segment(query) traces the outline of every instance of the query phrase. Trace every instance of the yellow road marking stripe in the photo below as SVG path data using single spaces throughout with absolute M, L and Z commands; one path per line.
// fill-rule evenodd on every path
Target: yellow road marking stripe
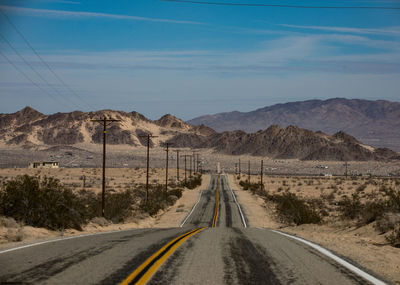
M 219 174 L 217 180 L 216 197 L 215 209 L 212 225 L 212 227 L 216 227 L 217 222 L 218 218 L 219 206 Z
M 151 266 L 147 271 L 135 284 L 144 284 L 154 273 L 162 264 L 185 240 L 206 228 L 204 227 L 198 228 L 185 233 L 181 235 L 169 242 L 165 245 L 158 251 L 149 258 L 143 263 L 126 278 L 120 285 L 126 285 L 130 283 L 140 273 L 155 259 L 161 254 L 170 246 L 174 244 L 168 251 L 164 253 L 164 255 Z M 177 242 L 175 241 L 180 240 Z

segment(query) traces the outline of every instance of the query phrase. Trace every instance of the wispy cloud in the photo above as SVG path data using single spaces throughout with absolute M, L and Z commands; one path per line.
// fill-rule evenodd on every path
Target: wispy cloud
M 179 20 L 158 18 L 154 18 L 137 16 L 117 14 L 101 13 L 97 12 L 75 11 L 61 10 L 39 9 L 22 7 L 8 6 L 0 6 L 0 9 L 10 12 L 14 13 L 18 13 L 31 16 L 40 17 L 63 18 L 83 18 L 81 19 L 90 18 L 112 19 L 119 20 L 141 21 L 150 22 L 157 22 L 164 23 L 181 24 L 204 25 L 204 23 L 192 21 Z
M 343 27 L 321 26 L 312 26 L 298 25 L 280 24 L 279 26 L 290 28 L 299 29 L 317 30 L 321 31 L 338 32 L 344 33 L 363 34 L 385 35 L 400 36 L 400 27 L 393 27 L 382 29 L 365 28 Z

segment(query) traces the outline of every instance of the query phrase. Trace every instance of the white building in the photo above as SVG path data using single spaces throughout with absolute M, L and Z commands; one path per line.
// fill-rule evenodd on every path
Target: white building
M 28 168 L 59 168 L 59 164 L 58 162 L 50 161 L 45 161 L 41 162 L 30 162 L 28 166 Z

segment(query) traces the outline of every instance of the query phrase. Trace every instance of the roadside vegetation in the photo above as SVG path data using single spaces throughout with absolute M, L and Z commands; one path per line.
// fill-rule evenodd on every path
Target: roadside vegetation
M 111 189 L 106 190 L 105 221 L 97 217 L 101 216 L 101 193 L 96 193 L 92 191 L 83 189 L 79 190 L 65 186 L 56 178 L 23 175 L 2 183 L 0 190 L 0 225 L 15 229 L 15 241 L 23 238 L 18 236 L 21 224 L 46 228 L 52 230 L 74 229 L 79 230 L 90 221 L 95 221 L 99 224 L 107 224 L 109 220 L 114 223 L 121 223 L 136 217 L 146 215 L 154 215 L 172 205 L 180 198 L 185 187 L 192 189 L 201 184 L 201 175 L 196 175 L 192 179 L 188 179 L 186 183 L 170 184 L 166 194 L 165 185 L 157 184 L 149 185 L 148 197 L 146 201 L 146 188 L 144 184 L 132 184 L 118 191 Z
M 309 201 L 304 200 L 297 196 L 293 193 L 287 192 L 280 194 L 270 194 L 261 184 L 257 183 L 250 183 L 246 181 L 240 181 L 238 184 L 242 186 L 243 190 L 248 190 L 257 195 L 261 196 L 267 202 L 272 202 L 275 204 L 276 212 L 281 222 L 288 224 L 294 224 L 298 225 L 310 223 L 320 223 L 322 219 L 320 212 L 316 208 L 314 204 Z
M 384 235 L 388 243 L 395 247 L 400 247 L 400 179 L 392 178 L 352 177 L 333 177 L 329 178 L 309 177 L 269 177 L 263 185 L 240 180 L 239 185 L 244 189 L 263 198 L 268 205 L 272 205 L 279 220 L 288 225 L 297 225 L 311 223 L 325 223 L 341 221 L 346 221 L 357 227 L 372 225 L 378 233 Z

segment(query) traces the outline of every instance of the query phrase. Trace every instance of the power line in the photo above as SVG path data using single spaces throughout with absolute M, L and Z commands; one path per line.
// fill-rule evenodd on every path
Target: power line
M 324 6 L 302 5 L 294 5 L 272 4 L 268 4 L 246 3 L 241 3 L 219 2 L 200 1 L 184 0 L 161 0 L 159 1 L 170 2 L 182 3 L 197 4 L 205 5 L 226 6 L 237 6 L 260 7 L 268 7 L 289 8 L 312 9 L 359 9 L 382 10 L 400 10 L 400 7 L 396 7 L 374 6 Z
M 0 50 L 0 55 L 2 55 L 10 65 L 11 65 L 20 73 L 29 81 L 38 88 L 42 91 L 46 93 L 49 96 L 56 100 L 60 100 L 58 98 L 54 96 L 45 89 L 40 86 L 40 85 L 35 82 L 24 72 L 15 64 L 2 52 Z M 60 105 L 61 104 L 63 103 L 59 101 Z
M 20 59 L 21 58 L 24 63 L 29 66 L 32 71 L 34 71 L 37 76 L 44 82 L 58 94 L 68 103 L 70 103 L 70 102 L 66 100 L 58 90 L 53 86 L 36 70 L 16 49 L 0 32 L 0 36 L 7 44 L 17 55 Z M 79 106 L 73 102 L 71 100 L 71 102 L 74 106 L 79 108 Z
M 47 68 L 57 79 L 63 86 L 67 89 L 75 96 L 90 108 L 93 108 L 86 102 L 71 88 L 60 78 L 50 66 L 38 53 L 23 34 L 22 33 L 11 20 L 1 8 L 0 7 L 0 11 L 7 21 L 14 29 L 24 41 L 33 52 L 39 59 Z

